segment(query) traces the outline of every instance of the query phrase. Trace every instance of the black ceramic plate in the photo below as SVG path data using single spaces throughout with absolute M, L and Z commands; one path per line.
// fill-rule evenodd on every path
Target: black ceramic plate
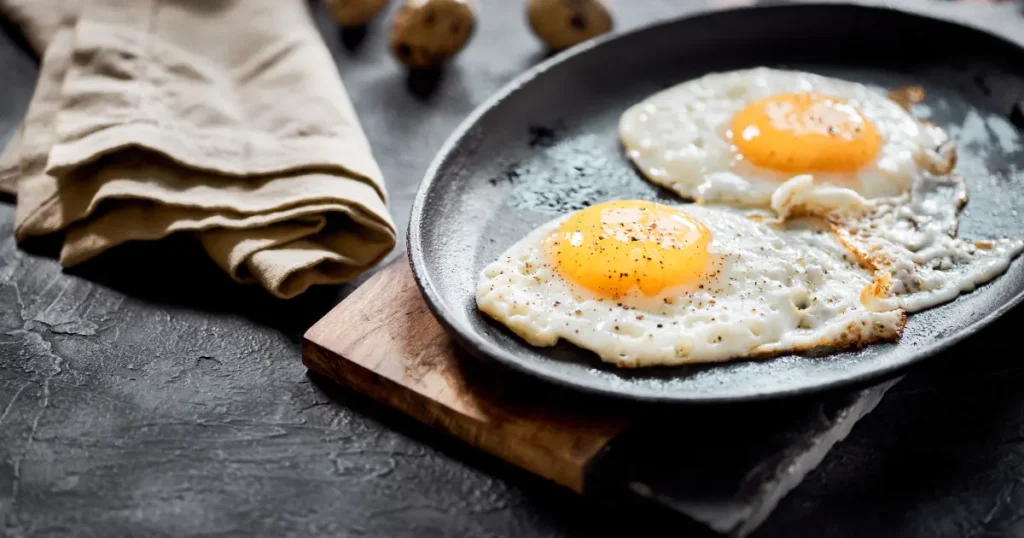
M 414 204 L 409 235 L 410 258 L 418 284 L 435 314 L 464 347 L 475 354 L 565 386 L 638 400 L 686 402 L 717 402 L 772 398 L 879 380 L 933 355 L 984 326 L 1024 297 L 1024 263 L 1018 259 L 1004 276 L 950 303 L 910 317 L 902 341 L 819 357 L 793 356 L 706 366 L 621 370 L 602 364 L 595 355 L 564 343 L 552 348 L 533 348 L 476 310 L 474 292 L 479 270 L 531 229 L 556 216 L 610 198 L 638 198 L 680 203 L 676 197 L 647 183 L 627 162 L 617 138 L 617 121 L 625 108 L 662 88 L 711 72 L 764 65 L 800 69 L 886 87 L 916 84 L 925 86 L 931 119 L 956 135 L 960 157 L 958 171 L 968 177 L 971 197 L 961 217 L 960 237 L 1024 236 L 1024 157 L 1014 143 L 1021 127 L 1012 127 L 1015 106 L 1024 98 L 1024 49 L 978 30 L 887 8 L 829 4 L 761 7 L 711 13 L 669 22 L 617 37 L 601 39 L 554 58 L 523 74 L 470 116 L 444 146 L 423 181 Z

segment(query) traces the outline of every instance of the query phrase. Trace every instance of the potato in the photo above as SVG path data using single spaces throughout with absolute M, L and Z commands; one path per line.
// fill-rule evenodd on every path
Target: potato
M 387 4 L 389 0 L 326 0 L 326 4 L 334 19 L 340 25 L 346 27 L 355 27 L 365 25 L 378 15 Z
M 527 10 L 529 23 L 535 34 L 539 37 L 553 50 L 562 50 L 612 30 L 613 24 L 610 12 L 600 0 L 527 0 Z
M 407 0 L 395 16 L 390 35 L 390 49 L 397 60 L 410 67 L 424 69 L 438 67 L 456 55 L 466 44 L 474 31 L 476 14 L 471 4 L 466 0 Z

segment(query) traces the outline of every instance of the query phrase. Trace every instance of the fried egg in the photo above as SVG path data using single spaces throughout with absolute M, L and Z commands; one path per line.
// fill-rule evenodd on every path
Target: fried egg
M 867 199 L 850 190 L 819 183 L 810 175 L 795 177 L 778 189 L 772 199 L 771 208 L 783 219 L 793 216 L 816 216 L 825 218 L 842 244 L 873 274 L 874 285 L 864 290 L 863 302 L 871 310 L 884 311 L 899 308 L 913 313 L 947 302 L 1005 272 L 1012 260 L 1024 250 L 1024 242 L 1018 239 L 1000 239 L 968 241 L 956 238 L 958 213 L 967 199 L 966 185 L 960 176 L 920 176 L 908 194 L 880 199 Z
M 534 346 L 552 346 L 562 339 L 594 352 L 604 361 L 626 367 L 724 361 L 729 359 L 821 348 L 840 348 L 899 337 L 906 318 L 902 310 L 868 310 L 861 300 L 862 291 L 873 281 L 827 229 L 801 228 L 776 229 L 737 209 L 693 205 L 671 206 L 642 201 L 607 201 L 545 223 L 514 244 L 480 272 L 476 296 L 477 307 Z
M 893 197 L 909 191 L 915 178 L 924 172 L 944 175 L 955 166 L 955 150 L 942 128 L 915 119 L 902 105 L 865 85 L 809 73 L 760 67 L 751 69 L 711 74 L 660 91 L 626 110 L 620 117 L 619 135 L 627 155 L 645 177 L 691 200 L 766 207 L 779 185 L 797 175 L 810 174 L 817 180 L 851 189 L 865 198 Z

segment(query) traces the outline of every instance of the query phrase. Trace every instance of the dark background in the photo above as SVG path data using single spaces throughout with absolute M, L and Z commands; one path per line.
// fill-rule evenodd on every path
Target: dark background
M 658 509 L 626 503 L 582 499 L 363 400 L 360 396 L 308 376 L 298 354 L 302 332 L 359 284 L 317 289 L 287 303 L 229 281 L 186 237 L 120 248 L 72 271 L 61 271 L 45 241 L 20 251 L 13 241 L 14 200 L 0 200 L 0 536 L 259 535 L 334 536 L 568 536 L 680 529 L 682 519 Z M 1024 312 L 1020 309 L 905 379 L 783 503 L 756 536 L 1004 536 L 1024 534 L 1024 354 L 1017 343 Z M 404 231 L 413 194 L 433 154 L 464 116 L 516 74 L 545 56 L 528 30 L 520 1 L 484 0 L 476 35 L 465 52 L 439 77 L 407 77 L 386 54 L 386 19 L 381 17 L 364 33 L 340 33 L 316 4 L 318 19 L 386 177 L 396 223 Z M 10 33 L 0 33 L 0 141 L 10 136 L 21 117 L 34 84 L 37 64 Z M 673 0 L 618 0 L 614 5 L 618 29 L 623 30 L 707 5 Z M 1020 5 L 978 6 L 986 20 L 1024 29 Z

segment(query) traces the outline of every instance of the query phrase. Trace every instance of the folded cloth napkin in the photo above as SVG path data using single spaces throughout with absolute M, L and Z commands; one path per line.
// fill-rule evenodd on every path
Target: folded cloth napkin
M 16 239 L 65 232 L 60 261 L 65 266 L 75 265 L 129 240 L 156 240 L 174 232 L 193 232 L 214 262 L 240 282 L 256 282 L 279 297 L 293 297 L 314 284 L 344 282 L 378 263 L 395 246 L 396 230 L 386 208 L 387 195 L 381 174 L 331 57 L 300 0 L 0 0 L 0 12 L 19 25 L 31 45 L 41 47 L 41 75 L 21 128 L 0 158 L 0 184 L 17 190 Z

